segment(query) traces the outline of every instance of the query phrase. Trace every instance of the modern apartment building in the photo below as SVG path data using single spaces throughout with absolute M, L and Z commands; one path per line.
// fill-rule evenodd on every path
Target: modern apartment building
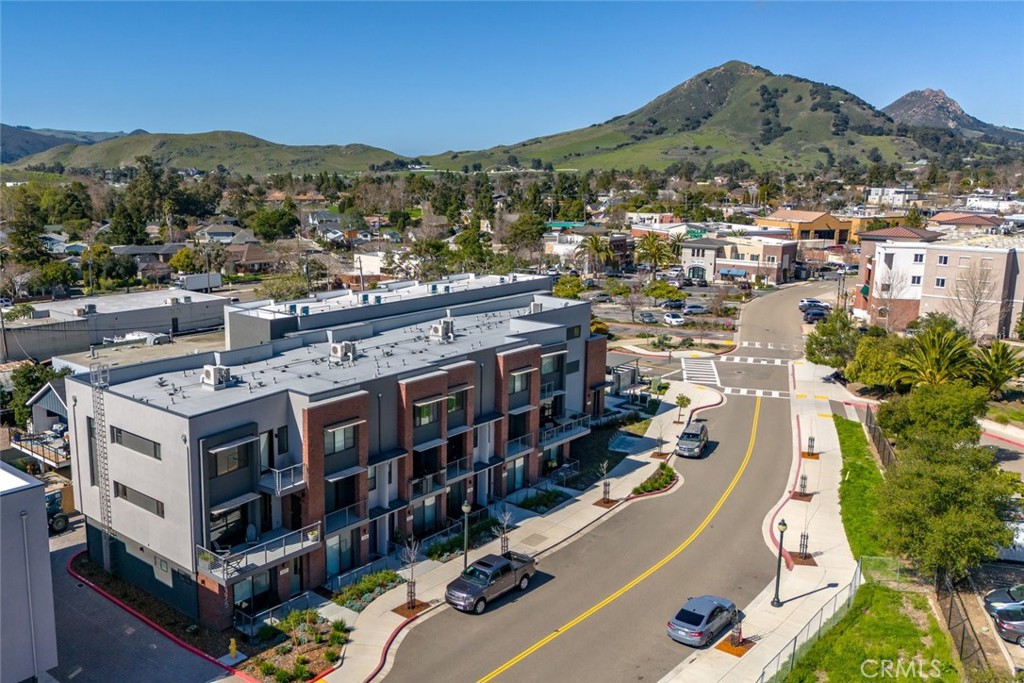
M 780 283 L 787 282 L 791 275 L 797 252 L 797 241 L 769 237 L 753 236 L 731 236 L 722 238 L 701 238 L 682 242 L 679 260 L 685 276 L 696 279 Z
M 204 622 L 221 628 L 324 583 L 327 579 L 373 560 L 410 537 L 423 539 L 459 517 L 464 500 L 478 509 L 534 483 L 547 472 L 566 463 L 570 441 L 590 432 L 590 419 L 603 414 L 606 339 L 590 334 L 590 304 L 550 297 L 548 277 L 464 275 L 433 283 L 395 282 L 367 292 L 333 292 L 290 303 L 259 302 L 225 307 L 227 350 L 121 367 L 99 368 L 66 378 L 71 453 L 78 507 L 87 517 L 89 554 L 97 561 L 104 559 L 104 528 L 110 532 L 109 555 L 113 571 Z

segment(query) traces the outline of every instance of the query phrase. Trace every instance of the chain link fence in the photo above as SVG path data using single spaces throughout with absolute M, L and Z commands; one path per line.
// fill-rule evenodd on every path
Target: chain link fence
M 988 659 L 977 634 L 964 601 L 963 593 L 967 593 L 970 600 L 976 592 L 968 579 L 961 584 L 954 583 L 948 575 L 940 575 L 935 583 L 936 595 L 942 616 L 954 641 L 954 646 L 966 670 L 989 667 Z
M 873 410 L 869 407 L 865 412 L 864 424 L 867 430 L 873 445 L 878 453 L 884 468 L 888 468 L 897 458 L 893 447 L 881 428 L 878 424 Z
M 764 668 L 756 683 L 780 683 L 785 680 L 802 654 L 808 649 L 825 633 L 844 616 L 852 604 L 857 591 L 863 581 L 863 577 L 860 563 L 858 563 L 851 582 L 838 590 L 833 596 L 801 629 Z

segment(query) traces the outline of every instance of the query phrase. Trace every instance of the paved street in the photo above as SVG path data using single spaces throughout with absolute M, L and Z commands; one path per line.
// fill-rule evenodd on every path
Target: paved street
M 669 496 L 633 503 L 567 547 L 541 559 L 542 578 L 528 592 L 500 601 L 482 617 L 467 616 L 446 608 L 411 629 L 402 642 L 387 681 L 421 681 L 425 672 L 443 671 L 450 680 L 505 679 L 546 680 L 557 670 L 559 681 L 651 680 L 659 678 L 695 652 L 666 638 L 663 624 L 688 596 L 707 592 L 722 594 L 744 606 L 764 588 L 774 574 L 774 557 L 762 540 L 761 521 L 785 487 L 791 452 L 790 408 L 786 401 L 735 394 L 720 408 L 703 413 L 713 442 L 709 458 L 676 462 L 685 483 Z M 830 286 L 813 285 L 780 291 L 750 304 L 744 312 L 741 340 L 760 345 L 755 358 L 796 358 L 802 345 L 797 299 L 830 291 Z M 787 363 L 724 360 L 718 358 L 699 365 L 710 385 L 716 374 L 727 388 L 788 392 Z M 690 538 L 708 516 L 709 522 L 685 549 L 625 593 L 619 591 Z M 643 358 L 643 366 L 686 370 L 681 360 Z M 735 488 L 726 493 L 737 474 Z
M 85 535 L 81 516 L 75 520 L 73 530 L 51 538 L 51 570 L 53 579 L 59 666 L 47 673 L 60 683 L 110 683 L 122 681 L 145 681 L 149 683 L 196 683 L 220 677 L 224 672 L 218 667 L 176 645 L 90 588 L 76 581 L 66 570 L 67 560 L 85 547 Z

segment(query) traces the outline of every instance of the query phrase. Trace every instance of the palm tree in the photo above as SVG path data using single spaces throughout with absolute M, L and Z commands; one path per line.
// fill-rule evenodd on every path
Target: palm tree
M 914 338 L 909 352 L 906 357 L 900 360 L 901 371 L 900 380 L 912 385 L 943 385 L 968 376 L 972 373 L 971 346 L 967 338 L 955 331 L 946 331 L 930 330 L 924 334 Z
M 686 236 L 682 234 L 678 233 L 671 236 L 668 244 L 671 252 L 677 262 L 681 264 L 681 258 L 684 247 L 684 243 L 686 242 Z
M 1024 358 L 1008 344 L 1001 341 L 995 341 L 987 348 L 982 347 L 974 349 L 972 361 L 974 382 L 987 388 L 993 398 L 999 396 L 1007 383 L 1024 373 Z
M 667 243 L 662 240 L 656 235 L 652 233 L 647 233 L 638 240 L 635 249 L 636 258 L 641 262 L 649 264 L 652 269 L 652 281 L 659 267 L 663 266 L 671 261 L 671 251 Z
M 607 238 L 599 235 L 588 235 L 578 244 L 574 251 L 574 255 L 579 259 L 584 260 L 584 273 L 589 273 L 597 272 L 598 268 L 608 262 L 612 258 L 613 253 Z

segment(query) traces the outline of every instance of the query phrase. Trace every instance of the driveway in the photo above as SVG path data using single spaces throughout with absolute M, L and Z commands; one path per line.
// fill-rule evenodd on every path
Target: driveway
M 224 670 L 182 648 L 90 588 L 74 579 L 67 571 L 66 565 L 70 558 L 85 548 L 84 517 L 78 516 L 72 520 L 72 530 L 50 539 L 50 553 L 55 605 L 59 665 L 47 673 L 60 683 L 109 683 L 119 681 L 145 681 L 149 683 L 200 683 L 221 677 Z

